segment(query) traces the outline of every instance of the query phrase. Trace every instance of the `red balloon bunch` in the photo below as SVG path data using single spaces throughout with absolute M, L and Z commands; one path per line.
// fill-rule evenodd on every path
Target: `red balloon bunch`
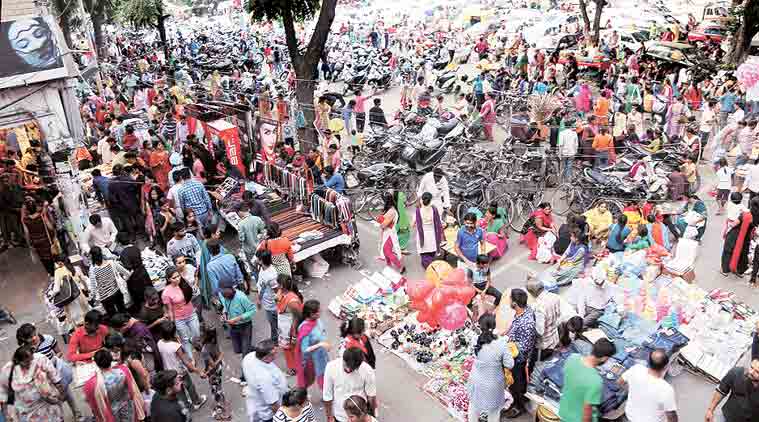
M 467 306 L 476 293 L 474 289 L 466 279 L 466 272 L 462 269 L 455 269 L 448 273 L 439 285 L 430 279 L 407 281 L 406 292 L 411 301 L 411 308 L 418 311 L 417 320 L 422 323 L 426 323 L 434 328 L 441 327 L 447 330 L 454 330 L 463 327 L 467 318 Z

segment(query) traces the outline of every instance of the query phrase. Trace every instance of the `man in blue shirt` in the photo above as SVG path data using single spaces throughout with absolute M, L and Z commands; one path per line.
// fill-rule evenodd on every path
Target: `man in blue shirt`
M 102 175 L 100 169 L 95 168 L 92 172 L 94 191 L 95 189 L 96 198 L 99 202 L 104 203 L 108 201 L 108 190 L 109 178 Z
M 343 177 L 340 173 L 336 172 L 332 166 L 326 166 L 324 169 L 326 182 L 325 183 L 325 187 L 335 190 L 339 193 L 344 194 L 345 192 L 345 182 Z
M 211 240 L 207 242 L 207 247 L 211 256 L 210 260 L 206 267 L 206 269 L 211 286 L 213 295 L 217 295 L 219 290 L 220 285 L 231 285 L 235 286 L 243 282 L 243 276 L 234 256 L 228 253 L 222 253 L 220 241 Z
M 464 226 L 459 230 L 455 244 L 454 249 L 459 259 L 460 264 L 467 269 L 477 270 L 476 260 L 481 251 L 484 252 L 484 235 L 481 228 L 477 227 L 476 223 L 477 217 L 471 212 L 464 215 Z
M 720 105 L 720 128 L 722 128 L 726 125 L 727 121 L 729 115 L 735 112 L 735 108 L 738 98 L 735 94 L 732 89 L 728 89 L 719 99 Z

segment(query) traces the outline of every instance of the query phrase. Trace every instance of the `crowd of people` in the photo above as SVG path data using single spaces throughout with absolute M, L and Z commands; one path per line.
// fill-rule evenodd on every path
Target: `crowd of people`
M 21 422 L 62 422 L 64 401 L 78 420 L 83 414 L 73 397 L 74 364 L 87 363 L 97 367 L 82 386 L 86 401 L 97 422 L 160 420 L 185 422 L 208 401 L 195 384 L 207 381 L 214 402 L 213 419 L 230 421 L 234 415 L 223 387 L 226 363 L 237 360 L 250 422 L 309 422 L 317 419 L 306 389 L 318 385 L 328 421 L 374 422 L 380 418 L 376 378 L 377 358 L 360 317 L 344 322 L 339 339 L 331 339 L 322 322 L 320 301 L 304 299 L 296 283 L 293 244 L 282 232 L 264 201 L 246 191 L 237 209 L 239 254 L 226 241 L 217 188 L 227 177 L 242 181 L 262 178 L 260 166 L 251 165 L 246 143 L 242 143 L 243 172 L 219 144 L 210 146 L 190 130 L 191 105 L 207 100 L 235 101 L 250 107 L 273 128 L 273 141 L 259 139 L 260 159 L 304 174 L 311 192 L 321 186 L 344 194 L 343 157 L 358 154 L 372 125 L 389 125 L 382 99 L 360 91 L 339 109 L 328 95 L 318 94 L 312 104 L 294 104 L 267 82 L 253 97 L 244 93 L 260 76 L 284 75 L 288 90 L 299 83 L 267 24 L 233 42 L 233 55 L 247 58 L 227 75 L 195 66 L 195 58 L 214 52 L 205 35 L 176 32 L 167 59 L 155 45 L 119 34 L 109 39 L 102 91 L 83 94 L 80 108 L 87 141 L 74 152 L 78 168 L 91 174 L 95 199 L 106 211 L 92 215 L 74 245 L 65 228 L 65 208 L 55 185 L 45 181 L 44 148 L 36 141 L 24 151 L 10 141 L 0 148 L 0 227 L 3 249 L 27 246 L 51 277 L 45 296 L 66 346 L 31 324 L 21 324 L 16 333 L 18 348 L 0 373 L 0 404 L 5 415 Z M 351 42 L 369 44 L 388 62 L 401 86 L 400 108 L 481 119 L 486 140 L 496 141 L 496 103 L 504 92 L 557 95 L 570 100 L 573 110 L 557 113 L 552 121 L 531 122 L 526 141 L 553 146 L 561 162 L 560 176 L 571 181 L 577 161 L 590 161 L 596 169 L 613 165 L 626 149 L 637 146 L 653 154 L 674 143 L 689 151 L 682 166 L 668 176 L 669 198 L 686 202 L 677 213 L 651 202 L 629 201 L 616 219 L 603 201 L 560 222 L 548 202 L 537 205 L 518 237 L 529 250 L 528 259 L 557 264 L 551 276 L 562 286 L 584 275 L 595 258 L 658 246 L 674 256 L 664 267 L 681 275 L 692 269 L 709 220 L 697 163 L 713 162 L 718 181 L 713 194 L 725 219 L 721 274 L 743 277 L 751 264 L 750 285 L 755 286 L 759 267 L 759 245 L 750 264 L 750 245 L 759 217 L 759 163 L 753 151 L 757 135 L 756 99 L 730 74 L 701 79 L 693 69 L 679 69 L 623 46 L 616 31 L 565 56 L 536 49 L 520 34 L 510 36 L 497 28 L 473 39 L 460 30 L 440 31 L 403 17 L 396 26 L 344 24 L 335 32 Z M 486 208 L 465 213 L 452 248 L 476 293 L 471 308 L 477 301 L 508 302 L 515 315 L 507 331 L 497 331 L 494 313 L 486 312 L 477 321 L 479 333 L 469 386 L 469 420 L 499 420 L 502 408 L 513 419 L 526 412 L 527 374 L 536 363 L 575 347 L 588 352 L 568 359 L 558 416 L 565 421 L 594 421 L 603 390 L 596 368 L 616 353 L 614 344 L 603 339 L 591 344 L 582 333 L 595 325 L 612 296 L 603 278 L 585 288 L 577 304 L 578 317 L 560 323 L 559 297 L 535 277 L 504 294 L 496 287 L 489 267 L 508 252 L 510 244 L 505 204 L 493 203 Z M 438 167 L 422 177 L 417 190 L 419 204 L 407 204 L 404 192 L 385 192 L 379 226 L 379 257 L 403 275 L 413 242 L 424 270 L 441 255 L 452 202 L 448 178 Z M 630 393 L 625 409 L 629 421 L 678 420 L 673 388 L 663 378 L 669 357 L 659 349 L 649 355 L 647 366 L 635 365 L 621 376 Z M 460 47 L 471 47 L 477 60 L 488 59 L 449 108 L 450 99 L 436 93 L 424 33 L 434 33 L 435 44 L 452 63 Z M 754 353 L 750 368 L 734 368 L 723 378 L 705 414 L 709 422 L 723 398 L 726 421 L 748 420 L 756 408 L 752 391 L 759 386 L 759 353 Z M 156 291 L 140 255 L 147 244 L 164 253 L 174 264 L 164 272 L 166 287 Z M 331 80 L 343 52 L 326 49 L 314 80 Z M 606 56 L 608 66 L 593 80 L 579 68 L 578 56 Z M 631 167 L 628 177 L 641 182 L 654 174 L 646 157 Z M 685 34 L 653 26 L 651 37 L 676 42 Z M 304 127 L 302 109 L 314 107 L 315 129 Z M 318 144 L 306 149 L 301 133 L 316 129 Z M 225 356 L 219 341 L 229 337 L 235 357 Z M 264 311 L 267 327 L 253 327 L 257 311 Z M 71 263 L 66 252 L 79 250 L 84 260 Z M 75 290 L 81 293 L 62 304 L 57 296 Z M 257 263 L 255 275 L 247 273 L 245 260 Z M 706 47 L 715 60 L 722 58 L 720 48 Z M 260 67 L 249 65 L 258 53 L 265 58 Z M 559 33 L 583 32 L 567 24 Z M 252 345 L 253 332 L 266 339 Z M 281 350 L 285 366 L 276 364 Z M 734 162 L 727 154 L 738 148 Z

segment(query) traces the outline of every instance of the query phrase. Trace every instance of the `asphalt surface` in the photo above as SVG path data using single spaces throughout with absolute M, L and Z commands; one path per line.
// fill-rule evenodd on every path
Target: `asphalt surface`
M 439 403 L 421 390 L 426 378 L 414 372 L 403 362 L 377 344 L 377 379 L 380 407 L 379 420 L 388 421 L 416 420 L 433 422 L 453 420 Z M 14 312 L 20 323 L 31 322 L 39 324 L 41 333 L 52 334 L 56 331 L 47 322 L 47 313 L 40 299 L 40 290 L 46 285 L 46 276 L 41 266 L 32 260 L 27 249 L 12 249 L 0 254 L 0 289 L 3 293 L 2 303 Z M 715 216 L 716 204 L 709 199 L 710 218 L 696 266 L 696 282 L 705 289 L 718 287 L 730 289 L 750 305 L 759 310 L 759 290 L 749 288 L 744 280 L 723 277 L 718 272 L 722 245 L 721 232 L 723 217 Z M 323 305 L 322 318 L 332 344 L 337 345 L 339 333 L 339 321 L 325 309 L 331 299 L 362 278 L 362 274 L 352 268 L 333 264 L 325 279 L 307 279 L 301 287 L 306 299 L 319 299 Z M 703 415 L 715 386 L 702 378 L 683 371 L 679 376 L 667 378 L 675 387 L 681 421 L 703 421 Z M 523 286 L 527 273 L 545 270 L 545 265 L 527 261 L 528 249 L 518 244 L 518 235 L 512 232 L 507 254 L 492 266 L 494 285 L 501 290 Z M 230 341 L 225 339 L 221 345 L 225 354 L 224 387 L 236 421 L 247 420 L 244 398 L 240 396 L 240 388 L 228 378 L 239 376 L 239 359 L 233 355 Z M 358 224 L 361 241 L 361 271 L 381 270 L 384 264 L 376 259 L 379 241 L 377 224 L 362 221 Z M 0 329 L 0 362 L 7 362 L 15 349 L 15 327 L 4 325 Z M 201 393 L 209 395 L 209 403 L 193 417 L 198 421 L 211 420 L 210 413 L 213 407 L 207 383 L 196 378 L 196 385 Z M 404 257 L 411 278 L 423 278 L 423 272 L 412 243 L 410 247 L 412 255 Z M 381 94 L 388 117 L 399 104 L 398 87 Z M 256 315 L 254 338 L 259 339 L 267 337 L 269 328 L 262 311 Z M 326 420 L 320 400 L 321 395 L 317 387 L 310 390 L 310 398 L 316 409 L 320 421 Z M 714 182 L 710 170 L 702 167 L 705 190 Z M 227 244 L 234 248 L 236 241 L 233 233 L 226 233 Z M 503 132 L 496 130 L 496 140 L 503 140 Z M 527 421 L 534 418 L 525 415 L 516 420 Z M 284 368 L 284 359 L 280 357 L 277 364 Z M 215 316 L 207 313 L 206 317 L 215 320 Z

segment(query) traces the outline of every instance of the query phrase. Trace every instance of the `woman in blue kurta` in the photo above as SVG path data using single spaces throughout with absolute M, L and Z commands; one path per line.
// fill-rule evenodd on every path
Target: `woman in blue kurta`
M 315 379 L 319 385 L 320 389 L 323 389 L 324 374 L 325 368 L 329 359 L 328 351 L 330 346 L 326 340 L 327 338 L 326 333 L 319 319 L 320 313 L 320 302 L 317 300 L 309 300 L 304 303 L 301 319 L 298 328 L 296 349 L 297 359 L 302 363 L 296 368 L 297 376 L 297 387 L 306 389 L 313 384 Z

